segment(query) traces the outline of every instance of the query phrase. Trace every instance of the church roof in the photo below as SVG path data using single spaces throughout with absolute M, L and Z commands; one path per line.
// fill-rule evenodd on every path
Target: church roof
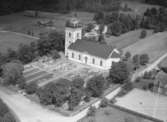
M 77 42 L 71 44 L 69 47 L 69 49 L 81 52 L 90 54 L 91 55 L 106 59 L 109 58 L 110 55 L 114 49 L 114 48 L 105 44 L 101 44 L 96 42 L 85 40 L 80 40 L 76 41 Z M 114 50 L 113 55 L 110 56 L 113 58 L 118 58 L 118 55 L 120 58 L 120 56 L 117 52 L 117 55 Z

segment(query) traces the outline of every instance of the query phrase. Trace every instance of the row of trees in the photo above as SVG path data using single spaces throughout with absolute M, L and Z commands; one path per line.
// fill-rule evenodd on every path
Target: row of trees
M 94 17 L 94 19 L 98 24 L 102 24 L 108 25 L 108 33 L 115 36 L 118 36 L 122 34 L 130 31 L 133 30 L 140 28 L 147 29 L 153 29 L 155 33 L 156 32 L 161 32 L 166 30 L 167 26 L 167 9 L 166 9 L 162 7 L 160 8 L 153 8 L 147 9 L 144 15 L 138 15 L 134 16 L 127 14 L 119 13 L 118 11 L 110 13 L 102 12 L 97 12 Z
M 54 11 L 56 10 L 61 11 L 67 12 L 70 10 L 78 10 L 93 11 L 110 10 L 115 10 L 119 8 L 120 6 L 120 0 L 84 0 L 34 0 L 1 0 L 0 3 L 0 14 L 8 14 L 13 12 L 20 11 L 27 9 L 41 10 Z
M 11 113 L 9 110 L 9 109 L 6 105 L 6 103 L 5 105 L 1 99 L 0 100 L 0 122 L 16 122 L 15 118 Z

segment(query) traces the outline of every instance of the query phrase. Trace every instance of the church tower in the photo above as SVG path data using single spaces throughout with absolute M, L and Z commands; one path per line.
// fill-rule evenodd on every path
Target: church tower
M 82 39 L 82 27 L 78 19 L 74 18 L 71 19 L 66 22 L 65 35 L 65 56 L 68 56 L 68 48 L 71 44 L 76 42 L 78 39 Z

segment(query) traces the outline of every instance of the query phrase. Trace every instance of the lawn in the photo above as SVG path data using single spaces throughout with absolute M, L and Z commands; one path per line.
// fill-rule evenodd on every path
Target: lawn
M 22 34 L 19 34 L 14 32 L 0 31 L 0 52 L 5 53 L 9 47 L 10 48 L 16 50 L 20 43 L 27 44 L 31 44 L 29 43 L 38 39 L 36 38 Z
M 136 42 L 136 43 L 133 44 L 123 49 L 124 52 L 127 52 L 128 51 L 132 53 L 132 55 L 138 54 L 142 54 L 144 53 L 148 54 L 150 58 L 150 62 L 153 62 L 154 61 L 167 52 L 167 32 L 163 32 L 161 33 L 157 33 L 149 37 Z
M 115 99 L 117 100 L 116 105 L 120 106 L 127 109 L 140 113 L 148 116 L 156 118 L 163 121 L 166 121 L 167 119 L 166 112 L 167 114 L 167 97 L 165 96 L 150 92 L 151 91 L 145 91 L 138 89 L 134 89 L 131 91 L 126 95 L 122 97 Z
M 33 31 L 35 36 L 39 36 L 39 33 L 48 32 L 54 29 L 55 29 L 60 32 L 64 33 L 65 25 L 66 20 L 74 16 L 74 12 L 73 12 L 66 14 L 54 13 L 44 12 L 40 12 L 40 17 L 37 18 L 24 16 L 24 13 L 22 12 L 13 14 L 10 15 L 0 16 L 0 26 L 1 28 L 6 30 L 18 32 L 25 33 L 27 34 L 27 31 Z M 94 14 L 93 13 L 83 12 L 76 12 L 78 17 L 81 21 L 83 24 L 90 23 L 93 19 Z M 39 26 L 37 24 L 38 21 L 45 21 L 47 20 L 52 20 L 54 22 L 54 26 L 52 29 L 51 27 Z
M 131 31 L 121 35 L 122 36 L 116 37 L 112 36 L 108 37 L 106 37 L 106 41 L 108 45 L 116 46 L 117 48 L 122 49 L 139 41 L 140 39 L 141 32 L 142 30 L 140 29 L 138 30 Z M 147 32 L 147 37 L 151 36 L 152 34 L 152 30 L 146 30 Z
M 96 111 L 95 117 L 86 117 L 83 119 L 78 122 L 150 122 L 152 121 L 143 118 L 139 116 L 131 114 L 131 113 L 123 111 L 113 107 L 109 107 L 105 108 L 101 108 Z M 91 121 L 91 120 L 95 120 L 96 121 Z
M 160 62 L 159 66 L 162 67 L 167 67 L 167 58 L 166 58 L 161 62 Z

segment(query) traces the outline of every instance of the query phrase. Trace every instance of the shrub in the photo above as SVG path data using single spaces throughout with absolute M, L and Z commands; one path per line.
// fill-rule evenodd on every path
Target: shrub
M 146 37 L 147 35 L 147 31 L 146 30 L 142 30 L 140 35 L 140 39 L 142 39 Z
M 145 65 L 149 62 L 149 58 L 148 54 L 144 54 L 140 55 L 140 63 L 141 65 Z
M 32 83 L 31 83 L 25 86 L 25 90 L 27 94 L 32 94 L 36 93 L 38 87 L 36 83 L 34 82 Z
M 105 98 L 103 98 L 100 104 L 101 105 L 99 106 L 103 108 L 108 106 L 109 104 L 109 100 Z
M 97 109 L 93 106 L 91 106 L 88 111 L 87 116 L 92 116 L 90 117 L 95 116 L 96 110 Z
M 96 76 L 92 78 L 87 82 L 86 90 L 87 90 L 92 93 L 92 96 L 95 97 L 100 97 L 102 95 L 105 88 L 105 85 L 106 81 L 103 76 Z

